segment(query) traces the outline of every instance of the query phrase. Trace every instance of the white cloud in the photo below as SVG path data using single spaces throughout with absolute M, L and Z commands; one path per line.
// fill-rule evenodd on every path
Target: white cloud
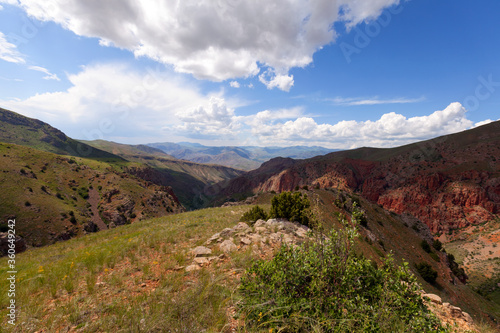
M 490 123 L 496 121 L 494 120 L 489 119 L 475 123 L 473 127 L 477 127 L 489 124 Z M 500 119 L 497 119 L 497 121 L 500 121 Z
M 436 111 L 427 116 L 406 118 L 402 115 L 393 112 L 385 114 L 376 121 L 342 121 L 335 124 L 319 124 L 311 117 L 302 117 L 284 122 L 276 122 L 265 119 L 262 123 L 255 122 L 252 126 L 252 131 L 258 138 L 262 144 L 315 144 L 338 148 L 348 148 L 364 146 L 381 147 L 392 147 L 442 135 L 461 131 L 472 127 L 474 123 L 466 118 L 466 109 L 459 103 L 452 103 L 445 109 L 441 111 Z
M 15 63 L 25 63 L 24 57 L 17 49 L 16 45 L 13 44 L 7 41 L 4 34 L 0 31 L 0 59 L 1 59 L 8 62 Z
M 369 105 L 373 105 L 396 104 L 403 104 L 416 103 L 424 101 L 425 97 L 411 99 L 409 98 L 381 99 L 377 97 L 370 98 L 364 99 L 366 98 L 347 98 L 338 97 L 331 99 L 326 99 L 336 105 L 352 106 Z
M 173 128 L 177 131 L 187 137 L 200 139 L 221 138 L 221 137 L 230 138 L 235 138 L 236 132 L 240 126 L 238 119 L 235 115 L 234 110 L 226 105 L 226 101 L 218 97 L 211 97 L 206 103 L 190 110 L 177 113 L 177 117 L 184 123 Z M 167 126 L 166 130 L 171 130 Z
M 55 74 L 51 73 L 48 69 L 38 66 L 29 66 L 28 69 L 41 72 L 47 74 L 43 79 L 48 80 L 55 80 L 60 81 L 59 77 Z
M 294 83 L 293 75 L 277 74 L 273 71 L 268 70 L 259 76 L 259 81 L 265 85 L 269 89 L 278 88 L 284 91 L 289 92 Z
M 231 81 L 230 84 L 231 87 L 236 88 L 240 88 L 240 83 L 236 81 Z
M 162 127 L 180 125 L 184 122 L 177 116 L 202 105 L 207 104 L 210 98 L 165 70 L 160 64 L 158 68 L 140 72 L 134 70 L 125 64 L 100 64 L 84 67 L 79 73 L 67 75 L 72 86 L 65 91 L 38 94 L 23 100 L 12 100 L 0 101 L 2 107 L 42 120 L 62 130 L 71 137 L 88 140 L 102 138 L 119 141 L 115 138 L 127 138 L 132 142 L 151 142 L 151 138 L 172 138 L 173 134 L 164 132 Z
M 217 81 L 255 76 L 264 71 L 270 75 L 261 80 L 270 88 L 276 88 L 288 91 L 293 84 L 293 77 L 287 73 L 291 68 L 308 66 L 312 61 L 314 53 L 335 40 L 334 23 L 343 21 L 350 25 L 376 18 L 384 8 L 399 3 L 399 0 L 255 0 L 251 1 L 233 0 L 200 1 L 192 0 L 175 1 L 171 0 L 146 0 L 142 1 L 124 0 L 91 1 L 81 0 L 53 0 L 49 1 L 21 0 L 19 4 L 29 15 L 43 21 L 53 21 L 81 36 L 98 37 L 103 45 L 114 46 L 130 50 L 137 56 L 145 56 L 166 64 L 170 64 L 179 72 L 193 74 L 196 78 Z

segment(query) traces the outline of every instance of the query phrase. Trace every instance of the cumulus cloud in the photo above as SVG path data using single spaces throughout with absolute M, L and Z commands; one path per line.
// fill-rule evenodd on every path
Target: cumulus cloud
M 43 77 L 43 79 L 48 80 L 55 80 L 60 81 L 59 77 L 55 74 L 51 73 L 48 69 L 38 66 L 29 66 L 28 69 L 41 72 L 46 74 L 47 75 Z
M 293 75 L 277 74 L 273 71 L 269 71 L 269 70 L 259 76 L 259 81 L 265 85 L 269 89 L 278 88 L 284 91 L 289 92 L 294 83 Z
M 240 88 L 240 83 L 236 81 L 231 81 L 230 84 L 231 87 L 236 88 Z
M 190 110 L 177 113 L 177 116 L 183 123 L 174 128 L 186 137 L 207 139 L 220 138 L 236 138 L 236 131 L 240 126 L 238 119 L 235 115 L 234 109 L 228 107 L 224 99 L 217 97 L 211 97 L 206 103 Z
M 399 0 L 277 0 L 273 1 L 263 0 L 244 1 L 236 0 L 196 1 L 150 0 L 144 1 L 122 0 L 93 1 L 79 0 L 53 0 L 49 1 L 19 0 L 18 4 L 31 16 L 42 21 L 53 21 L 78 35 L 99 38 L 102 45 L 119 47 L 130 50 L 137 56 L 145 56 L 163 63 L 172 65 L 179 72 L 193 74 L 196 78 L 217 81 L 255 76 L 262 72 L 268 73 L 260 80 L 270 88 L 276 88 L 288 91 L 293 84 L 293 77 L 287 73 L 291 68 L 307 66 L 311 63 L 315 52 L 335 40 L 334 22 L 344 22 L 351 26 L 363 21 L 373 19 L 380 15 L 383 9 L 399 3 Z
M 25 63 L 24 57 L 17 49 L 16 45 L 13 44 L 7 41 L 4 34 L 0 31 L 0 59 L 1 59 L 8 62 L 15 63 Z
M 88 140 L 105 139 L 126 142 L 149 142 L 153 139 L 171 137 L 171 133 L 166 133 L 161 129 L 166 126 L 182 125 L 183 121 L 178 116 L 189 110 L 193 110 L 200 105 L 206 105 L 211 97 L 201 93 L 194 87 L 161 68 L 137 71 L 124 64 L 99 64 L 85 67 L 79 73 L 68 75 L 71 87 L 64 91 L 37 94 L 24 100 L 0 100 L 2 107 L 45 121 L 75 138 Z M 218 115 L 214 108 L 214 117 Z
M 392 112 L 383 115 L 377 121 L 342 121 L 335 124 L 319 124 L 311 117 L 302 117 L 284 122 L 278 122 L 263 118 L 262 123 L 256 122 L 252 124 L 252 131 L 263 144 L 292 144 L 316 144 L 339 148 L 350 148 L 363 146 L 382 147 L 392 147 L 442 135 L 461 131 L 472 127 L 474 123 L 466 118 L 466 109 L 459 103 L 453 103 L 443 110 L 436 111 L 429 115 L 425 116 L 407 118 L 403 115 Z

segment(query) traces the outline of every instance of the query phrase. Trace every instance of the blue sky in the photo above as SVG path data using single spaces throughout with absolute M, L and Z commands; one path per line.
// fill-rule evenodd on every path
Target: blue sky
M 189 141 L 212 145 L 319 145 L 332 148 L 351 148 L 363 146 L 391 147 L 464 130 L 500 118 L 500 2 L 492 0 L 476 2 L 464 0 L 339 0 L 277 0 L 272 2 L 261 0 L 172 1 L 162 0 L 92 2 L 81 0 L 55 0 L 43 2 L 32 0 L 0 0 L 0 106 L 49 123 L 75 139 L 103 139 L 132 144 L 167 141 Z

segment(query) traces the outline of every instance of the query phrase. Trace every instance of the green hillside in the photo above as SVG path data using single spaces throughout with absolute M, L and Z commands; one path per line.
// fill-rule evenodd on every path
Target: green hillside
M 135 164 L 125 161 L 120 168 L 115 159 L 110 163 L 76 157 L 63 156 L 13 144 L 0 143 L 0 182 L 2 186 L 0 193 L 0 216 L 4 224 L 10 217 L 15 217 L 17 222 L 17 234 L 24 238 L 29 246 L 41 246 L 100 229 L 97 224 L 102 220 L 101 229 L 105 228 L 112 222 L 116 225 L 125 224 L 145 218 L 155 217 L 174 212 L 181 212 L 183 208 L 175 197 L 171 189 L 152 184 L 123 172 L 123 168 Z
M 26 117 L 11 111 L 0 108 L 0 142 L 12 143 L 58 154 L 101 159 L 111 161 L 119 158 L 116 156 L 104 151 L 67 137 L 64 133 L 53 127 L 39 120 Z
M 17 322 L 16 331 L 65 331 L 92 332 L 99 331 L 192 332 L 270 332 L 270 328 L 260 329 L 247 320 L 240 307 L 243 296 L 240 291 L 241 280 L 253 263 L 262 258 L 270 259 L 279 248 L 271 237 L 252 246 L 245 246 L 244 233 L 232 235 L 235 244 L 241 244 L 231 252 L 225 253 L 216 245 L 206 245 L 211 236 L 236 225 L 242 216 L 252 206 L 235 206 L 222 208 L 212 208 L 141 221 L 132 224 L 41 248 L 32 249 L 18 256 L 18 288 L 17 301 L 21 308 Z M 419 224 L 410 225 L 399 216 L 388 212 L 360 198 L 336 190 L 305 191 L 312 204 L 312 210 L 327 232 L 329 228 L 339 229 L 341 215 L 350 218 L 353 201 L 359 203 L 366 218 L 359 230 L 360 235 L 354 249 L 358 256 L 372 258 L 375 268 L 392 252 L 397 263 L 407 262 L 425 291 L 434 293 L 471 314 L 477 324 L 500 315 L 500 307 L 483 299 L 460 282 L 450 284 L 443 253 L 434 249 L 429 254 L 420 246 L 425 232 Z M 192 249 L 202 245 L 212 247 L 211 259 L 196 270 L 187 270 L 193 259 Z M 421 278 L 414 265 L 424 261 L 439 272 L 436 283 L 430 284 Z M 4 324 L 6 320 L 7 286 L 3 283 L 0 287 L 0 312 Z M 260 195 L 256 202 L 268 212 L 273 194 Z M 0 274 L 6 274 L 6 257 L 0 260 Z M 247 233 L 259 233 L 256 227 L 247 229 Z M 495 332 L 492 328 L 481 332 Z
M 158 149 L 152 147 L 141 145 L 134 146 L 122 144 L 101 140 L 85 142 L 91 146 L 106 151 L 129 161 L 135 162 L 148 167 L 147 169 L 139 166 L 128 168 L 127 172 L 159 185 L 166 185 L 171 186 L 181 202 L 187 209 L 194 209 L 202 207 L 210 198 L 205 195 L 205 188 L 211 185 L 228 180 L 243 174 L 243 171 L 238 170 L 228 167 L 216 165 L 209 165 L 185 161 L 176 159 Z

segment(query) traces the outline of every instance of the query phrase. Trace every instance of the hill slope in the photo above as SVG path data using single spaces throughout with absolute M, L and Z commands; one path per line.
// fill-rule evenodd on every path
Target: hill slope
M 250 206 L 207 209 L 168 216 L 157 219 L 141 221 L 133 224 L 37 249 L 33 249 L 19 255 L 18 264 L 19 277 L 17 301 L 23 306 L 17 321 L 20 330 L 36 331 L 42 328 L 51 331 L 128 331 L 132 328 L 141 331 L 170 331 L 188 332 L 211 331 L 218 332 L 245 331 L 244 318 L 234 316 L 239 298 L 238 289 L 242 275 L 256 260 L 270 257 L 275 249 L 279 248 L 280 236 L 286 230 L 263 231 L 259 237 L 258 229 L 235 227 L 243 214 Z M 356 243 L 356 252 L 364 254 L 378 263 L 392 250 L 399 264 L 404 258 L 416 275 L 414 264 L 424 261 L 440 272 L 436 285 L 430 285 L 419 277 L 419 281 L 427 292 L 439 294 L 443 299 L 469 312 L 477 323 L 500 314 L 498 307 L 486 301 L 458 281 L 450 283 L 452 276 L 446 264 L 444 253 L 432 250 L 441 261 L 437 261 L 419 245 L 426 233 L 425 226 L 415 222 L 415 227 L 408 225 L 396 214 L 392 214 L 362 198 L 350 197 L 347 192 L 324 190 L 307 191 L 318 218 L 328 226 L 338 227 L 339 214 L 350 216 L 349 209 L 357 198 L 367 217 L 367 227 L 360 230 L 362 235 Z M 221 238 L 231 237 L 240 246 L 225 254 L 217 241 L 206 243 L 217 232 Z M 7 308 L 7 284 L 0 284 L 0 312 L 5 321 Z M 201 245 L 211 247 L 212 255 L 195 257 L 194 248 Z M 271 195 L 264 194 L 255 201 L 268 210 Z M 6 274 L 6 258 L 0 260 L 0 274 Z M 332 202 L 337 199 L 345 206 L 339 208 Z M 186 269 L 194 264 L 196 268 Z
M 120 159 L 115 156 L 99 149 L 94 148 L 68 137 L 61 131 L 39 120 L 26 117 L 11 111 L 0 108 L 0 142 L 12 143 L 58 154 L 92 158 L 109 159 L 107 160 Z
M 3 224 L 10 218 L 15 218 L 17 222 L 17 234 L 24 238 L 29 246 L 42 246 L 89 232 L 105 229 L 109 226 L 127 224 L 147 217 L 151 218 L 184 210 L 171 188 L 155 185 L 127 174 L 116 165 L 116 160 L 111 164 L 84 158 L 62 156 L 14 144 L 0 143 L 0 182 L 2 186 L 0 193 L 0 216 Z
M 135 146 L 115 143 L 101 140 L 86 142 L 91 146 L 117 155 L 128 161 L 134 162 L 138 164 L 127 168 L 127 172 L 141 178 L 159 185 L 166 185 L 171 186 L 181 202 L 186 208 L 191 209 L 199 208 L 209 200 L 204 194 L 205 189 L 209 186 L 222 181 L 225 181 L 243 174 L 243 171 L 223 166 L 215 165 L 208 165 L 186 161 L 179 160 L 168 155 L 162 151 L 152 147 L 141 145 Z

